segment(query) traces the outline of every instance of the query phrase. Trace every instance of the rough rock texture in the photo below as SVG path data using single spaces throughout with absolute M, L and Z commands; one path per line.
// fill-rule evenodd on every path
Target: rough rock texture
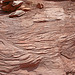
M 23 16 L 18 18 L 8 18 L 8 14 L 1 11 L 0 12 L 0 75 L 75 75 L 75 2 L 63 1 L 57 2 L 59 1 L 47 1 L 33 0 L 35 4 L 36 3 L 39 2 L 44 4 L 44 8 L 42 9 L 37 9 L 33 7 L 36 5 L 32 5 L 33 10 L 32 10 L 28 12 Z
M 16 1 L 10 2 L 11 1 L 7 2 L 3 2 L 2 5 L 1 9 L 4 11 L 8 12 L 12 12 L 18 9 L 23 3 L 23 1 Z M 6 0 L 4 0 L 4 1 L 5 1 Z
M 17 11 L 10 13 L 9 16 L 11 18 L 15 17 L 19 17 L 25 14 L 25 12 L 21 10 L 17 10 Z

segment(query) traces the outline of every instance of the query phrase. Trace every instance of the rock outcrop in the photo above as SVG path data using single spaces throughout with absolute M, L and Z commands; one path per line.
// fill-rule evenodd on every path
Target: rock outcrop
M 23 3 L 23 1 L 18 1 L 8 0 L 4 0 L 2 3 L 2 7 L 1 7 L 3 11 L 10 12 L 12 12 L 18 9 Z
M 20 17 L 12 18 L 10 18 L 6 17 L 10 14 L 6 14 L 1 11 L 0 12 L 0 49 L 0 75 L 75 75 L 75 17 L 74 19 L 75 13 L 74 9 L 75 7 L 74 2 L 64 1 L 59 1 L 61 2 L 55 1 L 47 1 L 36 0 L 35 4 L 40 1 L 40 5 L 42 2 L 44 5 L 44 9 L 39 10 L 38 7 L 36 10 L 36 5 L 31 6 L 32 7 L 32 11 L 26 12 L 24 16 Z M 33 7 L 35 6 L 35 8 Z M 12 13 L 14 13 L 13 11 Z

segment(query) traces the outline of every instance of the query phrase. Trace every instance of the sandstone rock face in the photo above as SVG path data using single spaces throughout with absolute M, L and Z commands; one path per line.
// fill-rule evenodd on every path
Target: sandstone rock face
M 41 4 L 41 2 L 44 4 L 45 8 L 40 10 L 35 8 L 35 11 L 34 9 L 27 13 L 25 13 L 25 15 L 21 17 L 11 18 L 7 18 L 8 14 L 4 14 L 0 11 L 0 48 L 0 75 L 71 75 L 69 74 L 74 75 L 75 73 L 75 32 L 75 21 L 74 17 L 75 13 L 74 5 L 75 3 L 73 2 L 69 3 L 68 1 L 63 2 L 65 1 L 58 2 L 57 0 L 56 2 L 50 1 L 40 1 Z M 37 3 L 40 0 L 36 0 Z M 70 7 L 69 11 L 68 8 L 68 7 Z M 53 10 L 54 8 L 55 10 L 55 11 Z

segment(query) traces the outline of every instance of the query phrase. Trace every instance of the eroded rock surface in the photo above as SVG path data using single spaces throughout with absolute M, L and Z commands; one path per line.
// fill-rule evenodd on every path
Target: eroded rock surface
M 2 0 L 2 4 L 1 8 L 3 11 L 10 12 L 16 11 L 23 3 L 23 1 L 19 1 L 9 0 L 4 0 L 3 2 Z
M 74 6 L 74 2 L 69 3 L 69 1 L 60 1 L 62 2 L 54 1 L 43 1 L 42 1 L 39 0 L 34 2 L 37 3 L 39 1 L 44 4 L 44 9 L 42 9 L 40 10 L 35 8 L 29 12 L 27 12 L 24 16 L 17 18 L 7 18 L 8 14 L 3 14 L 0 10 L 0 75 L 70 75 L 68 74 L 74 75 L 75 73 L 75 32 L 75 21 L 74 17 L 75 15 Z M 72 9 L 67 9 L 68 7 Z M 69 6 L 72 5 L 71 7 Z M 53 10 L 54 9 L 56 10 Z
M 69 59 L 74 59 L 75 57 L 75 34 L 71 35 L 66 38 L 66 41 L 65 39 L 63 43 L 62 41 L 62 45 L 61 48 L 62 48 L 61 51 L 62 49 L 61 53 L 62 55 Z
M 19 17 L 25 14 L 25 12 L 21 10 L 16 10 L 18 11 L 13 12 L 10 14 L 9 15 L 10 18 L 17 17 Z

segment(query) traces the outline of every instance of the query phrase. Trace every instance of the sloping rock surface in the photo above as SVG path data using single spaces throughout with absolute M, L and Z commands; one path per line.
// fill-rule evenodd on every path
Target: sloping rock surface
M 35 8 L 25 14 L 25 15 L 18 18 L 9 18 L 7 13 L 2 13 L 4 12 L 0 11 L 0 75 L 70 75 L 68 74 L 73 75 L 75 74 L 75 2 L 63 1 L 57 2 L 59 1 L 42 1 L 38 0 L 38 1 L 33 0 L 34 2 L 32 3 L 36 3 L 39 2 L 44 4 L 44 8 L 42 9 L 37 9 Z M 32 7 L 33 8 L 35 5 L 32 6 Z

